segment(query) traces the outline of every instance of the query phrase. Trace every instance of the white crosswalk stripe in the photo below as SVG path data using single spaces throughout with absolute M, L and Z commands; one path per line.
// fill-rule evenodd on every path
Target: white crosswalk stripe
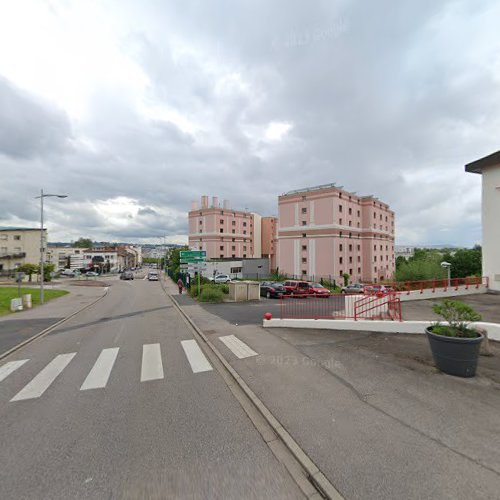
M 30 360 L 28 359 L 24 359 L 26 360 L 22 360 L 9 362 L 4 365 L 0 367 L 0 382 L 2 381 L 8 376 L 28 361 Z
M 193 373 L 198 373 L 212 370 L 212 367 L 199 346 L 195 340 L 185 340 L 180 342 L 184 350 L 186 356 L 190 364 Z
M 143 350 L 141 374 L 141 382 L 153 380 L 163 379 L 164 375 L 161 355 L 160 344 L 156 343 L 157 344 L 147 344 L 143 345 Z
M 57 356 L 17 394 L 10 401 L 17 401 L 36 398 L 40 397 L 45 392 L 73 358 L 76 353 L 70 353 Z
M 103 349 L 80 389 L 80 390 L 84 390 L 100 388 L 104 388 L 107 383 L 117 356 L 118 354 L 119 348 L 109 348 L 107 349 Z
M 233 335 L 218 337 L 239 359 L 241 359 L 253 356 L 257 356 L 258 354 L 250 348 L 250 347 Z

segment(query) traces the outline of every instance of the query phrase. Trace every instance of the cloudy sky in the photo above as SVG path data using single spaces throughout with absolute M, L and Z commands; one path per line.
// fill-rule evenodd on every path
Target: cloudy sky
M 500 2 L 493 0 L 377 0 L 368 2 L 359 0 L 144 0 L 0 0 L 0 225 L 37 226 L 39 218 L 39 201 L 33 198 L 41 191 L 68 195 L 67 200 L 47 199 L 45 212 L 50 241 L 72 241 L 81 236 L 110 241 L 187 242 L 187 212 L 192 201 L 205 194 L 229 199 L 233 208 L 249 208 L 264 215 L 277 214 L 277 196 L 288 190 L 334 182 L 360 194 L 375 194 L 397 212 L 397 244 L 473 244 L 480 241 L 480 176 L 464 173 L 464 164 L 500 149 Z

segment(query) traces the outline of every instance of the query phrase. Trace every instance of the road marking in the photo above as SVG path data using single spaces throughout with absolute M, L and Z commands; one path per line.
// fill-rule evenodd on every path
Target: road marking
M 28 359 L 24 359 L 26 360 L 22 360 L 9 362 L 4 365 L 0 367 L 0 382 L 4 380 L 5 378 L 24 364 L 28 361 L 30 360 Z
M 247 345 L 241 341 L 233 335 L 225 336 L 218 338 L 240 359 L 258 355 L 259 354 L 254 351 Z
M 185 340 L 180 342 L 184 350 L 186 356 L 190 364 L 193 373 L 197 373 L 202 372 L 209 371 L 213 369 L 212 367 L 199 346 L 195 340 Z
M 141 382 L 145 381 L 163 379 L 164 375 L 161 356 L 160 343 L 148 344 L 143 345 L 143 350 L 141 374 Z
M 104 388 L 107 383 L 118 353 L 119 348 L 110 348 L 106 349 L 103 349 L 81 387 L 80 390 L 84 390 L 100 388 Z
M 50 386 L 61 372 L 62 372 L 76 354 L 77 353 L 69 353 L 56 356 L 42 371 L 15 396 L 9 401 L 17 401 L 36 398 L 40 397 Z

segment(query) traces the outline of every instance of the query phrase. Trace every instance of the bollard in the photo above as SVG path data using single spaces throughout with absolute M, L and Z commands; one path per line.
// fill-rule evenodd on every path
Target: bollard
M 22 297 L 22 302 L 23 308 L 27 309 L 31 309 L 32 307 L 32 295 L 30 294 L 24 294 Z

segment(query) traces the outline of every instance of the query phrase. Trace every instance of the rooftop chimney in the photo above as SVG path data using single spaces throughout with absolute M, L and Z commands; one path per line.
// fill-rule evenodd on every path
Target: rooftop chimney
M 229 200 L 224 200 L 223 203 L 223 207 L 225 210 L 229 210 L 230 208 Z
M 201 198 L 201 208 L 204 209 L 208 208 L 209 198 L 208 196 L 204 195 Z
M 219 207 L 218 198 L 219 197 L 214 196 L 212 199 L 212 206 L 213 208 L 217 208 Z
M 192 201 L 192 205 L 191 208 L 192 212 L 194 210 L 198 210 L 198 202 L 196 201 Z

